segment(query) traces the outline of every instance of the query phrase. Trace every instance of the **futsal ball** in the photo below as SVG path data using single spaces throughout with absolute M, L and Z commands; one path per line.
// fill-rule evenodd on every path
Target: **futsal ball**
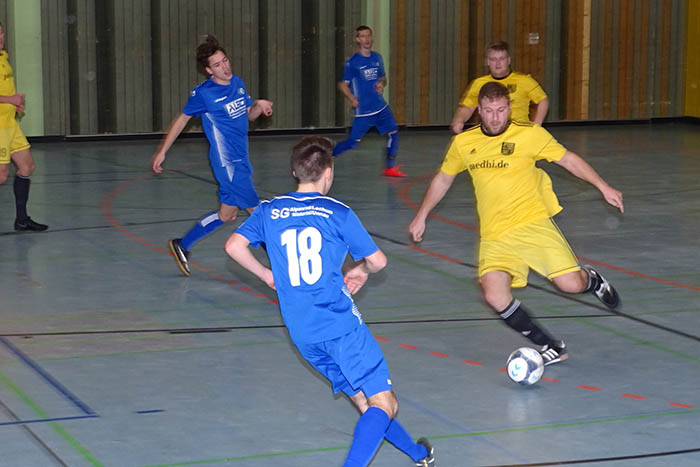
M 533 348 L 525 347 L 521 347 L 512 352 L 508 358 L 506 366 L 507 374 L 510 379 L 515 382 L 522 385 L 531 385 L 537 382 L 542 377 L 544 370 L 544 362 L 539 352 Z

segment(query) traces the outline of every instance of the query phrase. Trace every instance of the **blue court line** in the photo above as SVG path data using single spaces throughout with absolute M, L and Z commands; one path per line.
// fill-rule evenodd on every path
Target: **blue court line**
M 140 414 L 147 414 L 164 412 L 164 410 L 162 409 L 154 409 L 152 410 L 140 410 L 135 412 L 135 413 Z
M 83 402 L 69 390 L 40 366 L 31 359 L 24 353 L 10 342 L 4 337 L 0 337 L 0 342 L 23 362 L 32 369 L 50 385 L 65 397 L 83 412 L 87 415 L 95 416 L 96 414 L 88 405 Z
M 78 416 L 63 417 L 43 419 L 22 420 L 18 420 L 10 422 L 0 422 L 0 426 L 17 425 L 21 425 L 37 423 L 56 422 L 61 421 L 82 419 L 95 418 L 99 418 L 99 415 L 82 415 Z

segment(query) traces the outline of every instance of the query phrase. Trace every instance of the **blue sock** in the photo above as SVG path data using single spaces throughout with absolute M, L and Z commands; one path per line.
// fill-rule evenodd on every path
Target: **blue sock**
M 368 465 L 383 440 L 386 431 L 391 421 L 388 415 L 383 410 L 376 407 L 369 407 L 360 418 L 356 425 L 353 438 L 353 442 L 343 467 L 364 467 Z
M 352 139 L 348 139 L 343 141 L 342 141 L 336 145 L 333 149 L 333 156 L 337 156 L 350 149 L 354 148 L 358 144 L 360 140 Z
M 415 443 L 408 433 L 398 421 L 394 418 L 391 422 L 384 436 L 387 441 L 406 454 L 415 462 L 425 458 L 428 454 L 426 449 L 423 445 Z
M 387 168 L 392 168 L 395 164 L 395 160 L 398 152 L 399 132 L 395 132 L 388 135 L 387 148 Z
M 201 219 L 185 236 L 182 240 L 180 245 L 187 251 L 189 251 L 195 243 L 212 233 L 225 223 L 219 218 L 217 210 L 208 214 Z

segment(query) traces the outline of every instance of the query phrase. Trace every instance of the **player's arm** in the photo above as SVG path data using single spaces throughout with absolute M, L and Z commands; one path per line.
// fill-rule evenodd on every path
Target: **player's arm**
M 339 81 L 336 88 L 340 91 L 353 107 L 359 107 L 359 102 L 357 98 L 351 91 L 348 82 L 344 81 Z
M 417 242 L 421 241 L 425 230 L 425 222 L 428 215 L 445 195 L 451 186 L 456 176 L 447 174 L 445 172 L 439 171 L 432 180 L 419 209 L 416 215 L 409 226 L 409 232 L 413 241 Z
M 592 167 L 579 156 L 572 152 L 567 150 L 563 157 L 558 161 L 554 161 L 575 176 L 595 186 L 602 194 L 605 200 L 611 205 L 616 207 L 622 212 L 624 212 L 623 198 L 621 192 L 613 188 L 606 183 Z
M 456 134 L 461 133 L 464 127 L 465 122 L 469 120 L 475 111 L 476 107 L 471 107 L 460 105 L 457 109 L 450 125 L 452 130 Z
M 385 267 L 387 263 L 387 259 L 381 250 L 377 250 L 377 251 L 358 262 L 345 269 L 344 274 L 344 280 L 347 287 L 351 294 L 355 294 L 366 282 L 369 274 L 378 272 Z
M 273 104 L 270 100 L 260 99 L 253 102 L 252 106 L 248 108 L 248 117 L 249 121 L 253 121 L 257 119 L 260 115 L 264 115 L 268 117 L 272 115 L 273 111 Z
M 547 114 L 549 107 L 549 98 L 545 98 L 536 104 L 536 109 L 535 114 L 533 120 L 536 124 L 542 125 Z
M 379 94 L 382 94 L 387 84 L 387 80 L 385 76 L 382 76 L 382 77 L 378 79 L 375 85 L 375 88 Z
M 272 271 L 257 260 L 249 248 L 250 242 L 246 237 L 237 233 L 233 233 L 228 239 L 225 246 L 225 250 L 230 257 L 244 268 L 255 275 L 273 289 L 275 289 L 275 286 Z
M 0 103 L 4 103 L 11 104 L 17 107 L 22 106 L 24 102 L 24 99 L 25 95 L 23 94 L 15 94 L 11 95 L 5 96 L 0 96 Z
M 164 162 L 166 153 L 183 130 L 191 118 L 192 117 L 181 112 L 171 123 L 169 128 L 158 149 L 152 157 L 151 164 L 152 170 L 156 173 L 160 173 L 163 171 L 162 164 Z

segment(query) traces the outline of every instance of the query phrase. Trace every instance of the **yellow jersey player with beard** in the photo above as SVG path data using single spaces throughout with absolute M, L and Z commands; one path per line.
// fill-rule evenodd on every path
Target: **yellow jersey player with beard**
M 480 223 L 479 266 L 478 274 L 484 297 L 488 305 L 501 316 L 506 324 L 539 346 L 545 365 L 560 362 L 569 357 L 564 341 L 554 338 L 532 318 L 530 312 L 511 294 L 511 288 L 526 287 L 530 268 L 548 279 L 561 291 L 569 293 L 591 292 L 608 307 L 614 309 L 620 304 L 619 296 L 613 286 L 598 272 L 588 265 L 581 267 L 570 246 L 551 218 L 561 209 L 547 174 L 534 164 L 543 159 L 558 164 L 575 176 L 595 186 L 609 204 L 624 212 L 622 193 L 608 185 L 589 164 L 576 154 L 566 149 L 537 123 L 510 121 L 511 107 L 508 89 L 498 82 L 489 82 L 481 88 L 478 98 L 478 111 L 483 123 L 454 137 L 448 149 L 440 170 L 432 180 L 419 209 L 408 230 L 415 242 L 422 241 L 427 216 L 448 191 L 457 175 L 466 170 L 472 177 Z

